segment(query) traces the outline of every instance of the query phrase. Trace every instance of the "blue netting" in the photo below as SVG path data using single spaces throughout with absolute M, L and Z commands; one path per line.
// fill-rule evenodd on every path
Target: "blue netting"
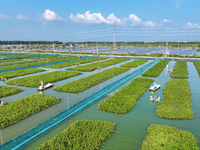
M 51 130 L 58 126 L 65 121 L 83 110 L 102 98 L 106 95 L 113 90 L 126 82 L 142 72 L 151 66 L 159 61 L 159 59 L 158 59 L 154 61 L 137 70 L 130 74 L 115 82 L 99 91 L 84 99 L 68 108 L 59 113 L 48 119 L 42 123 L 34 127 L 18 136 L 9 141 L 5 142 L 2 147 L 2 145 L 0 145 L 0 149 L 4 150 L 13 149 L 13 150 L 18 149 L 22 149 L 24 148 L 39 138 L 47 133 Z

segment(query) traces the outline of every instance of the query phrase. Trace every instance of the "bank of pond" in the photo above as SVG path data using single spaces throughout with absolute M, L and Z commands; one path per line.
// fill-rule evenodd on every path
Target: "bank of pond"
M 169 62 L 169 60 L 160 60 L 159 62 L 152 67 L 142 74 L 142 76 L 147 77 L 158 77 L 163 70 Z
M 145 136 L 145 140 L 143 141 L 142 146 L 140 150 L 154 150 L 158 149 L 169 150 L 175 149 L 173 150 L 199 150 L 199 148 L 197 144 L 198 143 L 198 139 L 194 137 L 194 135 L 188 131 L 181 130 L 174 128 L 176 127 L 171 127 L 167 125 L 152 124 L 147 130 L 147 135 Z
M 35 150 L 61 149 L 67 149 L 86 150 L 95 150 L 100 149 L 100 148 L 105 141 L 110 137 L 114 131 L 115 127 L 115 123 L 113 123 L 106 121 L 102 121 L 94 120 L 96 121 L 90 120 L 77 120 L 77 121 L 73 123 L 67 128 L 63 131 L 55 136 L 50 140 L 44 143 L 38 148 Z
M 15 87 L 4 86 L 0 85 L 0 98 L 13 95 L 19 93 L 23 91 L 22 89 Z
M 127 67 L 134 68 L 147 62 L 149 61 L 146 59 L 136 59 L 138 60 L 134 60 L 128 63 L 122 65 L 119 67 Z
M 119 114 L 125 114 L 131 111 L 134 106 L 135 105 L 137 100 L 139 100 L 143 93 L 144 93 L 154 80 L 153 79 L 143 78 L 136 78 L 128 85 L 124 87 L 118 91 L 113 95 L 105 100 L 99 103 L 98 108 L 100 110 L 104 112 L 114 113 Z
M 186 80 L 182 79 L 170 79 L 163 90 L 164 98 L 163 96 L 163 101 L 157 104 L 157 108 L 156 113 L 160 118 L 173 119 L 182 119 L 180 120 L 187 119 L 192 119 L 193 117 L 193 111 L 191 107 L 191 97 L 190 99 L 191 94 L 189 84 L 190 83 Z
M 79 93 L 98 84 L 107 80 L 111 78 L 127 71 L 131 69 L 130 68 L 120 67 L 116 67 L 109 69 L 89 76 L 84 78 L 79 79 L 71 82 L 69 82 L 63 85 L 59 86 L 55 88 L 54 89 L 58 91 L 64 92 L 75 93 Z
M 15 77 L 22 76 L 30 74 L 32 74 L 45 71 L 44 69 L 32 68 L 27 68 L 29 69 L 18 70 L 12 71 L 1 73 L 0 74 L 0 78 L 3 77 L 7 79 L 14 78 Z
M 177 61 L 173 69 L 173 70 L 170 75 L 171 78 L 178 78 L 187 79 L 188 77 L 187 62 L 185 61 L 179 60 L 181 61 Z
M 50 72 L 38 75 L 30 76 L 17 79 L 10 80 L 5 83 L 12 85 L 16 85 L 28 87 L 37 87 L 41 85 L 41 81 L 43 81 L 43 84 L 51 83 L 66 79 L 72 77 L 77 76 L 83 73 L 80 72 L 66 71 L 52 71 L 54 72 Z
M 100 57 L 96 57 L 98 58 L 91 58 L 87 59 L 79 60 L 68 62 L 57 64 L 56 64 L 45 66 L 45 68 L 61 68 L 70 66 L 78 64 L 83 64 L 93 62 L 102 60 L 107 59 L 109 58 Z
M 130 60 L 130 58 L 114 58 L 112 59 L 111 59 L 104 61 L 94 63 L 81 66 L 77 66 L 72 68 L 68 68 L 67 70 L 72 70 L 79 71 L 90 72 L 95 70 L 100 67 L 102 68 L 113 65 L 119 63 Z
M 24 119 L 31 115 L 39 112 L 52 106 L 53 105 L 57 104 L 60 100 L 59 98 L 54 97 L 42 94 L 36 94 L 23 98 L 10 102 L 6 105 L 0 107 L 0 127 L 3 128 L 7 127 L 16 123 L 19 121 Z

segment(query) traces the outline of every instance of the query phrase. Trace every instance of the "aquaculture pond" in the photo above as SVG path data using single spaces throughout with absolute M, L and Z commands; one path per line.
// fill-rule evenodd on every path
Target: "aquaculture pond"
M 157 103 L 150 103 L 149 99 L 152 93 L 146 89 L 146 91 L 137 102 L 131 111 L 126 114 L 120 115 L 114 114 L 101 111 L 97 109 L 100 102 L 104 101 L 106 99 L 115 93 L 123 87 L 131 83 L 133 79 L 140 77 L 145 78 L 140 74 L 138 75 L 124 84 L 120 86 L 116 89 L 94 104 L 75 116 L 66 121 L 62 124 L 34 142 L 25 149 L 29 149 L 27 150 L 39 148 L 44 142 L 49 140 L 59 133 L 65 130 L 69 125 L 77 120 L 92 120 L 109 121 L 116 124 L 114 132 L 105 142 L 101 147 L 101 149 L 109 150 L 134 149 L 140 149 L 143 141 L 144 141 L 147 129 L 151 124 L 159 124 L 168 125 L 172 127 L 183 130 L 191 132 L 194 136 L 200 139 L 200 132 L 199 128 L 200 120 L 200 101 L 198 100 L 200 93 L 199 95 L 200 84 L 198 84 L 200 81 L 198 73 L 193 63 L 191 62 L 187 62 L 189 76 L 188 80 L 192 95 L 191 94 L 192 105 L 193 113 L 194 111 L 193 119 L 189 120 L 171 120 L 159 118 L 156 114 L 156 109 Z M 3 140 L 4 142 L 9 140 L 26 131 L 35 126 L 59 112 L 67 108 L 94 93 L 116 81 L 137 70 L 143 66 L 153 61 L 154 60 L 149 60 L 146 63 L 123 73 L 95 86 L 77 94 L 65 93 L 56 91 L 51 88 L 43 92 L 47 95 L 60 98 L 61 100 L 59 103 L 49 108 L 31 116 L 26 119 L 19 122 L 2 130 Z M 167 72 L 167 68 L 164 68 L 158 77 L 145 77 L 154 80 L 158 83 L 161 84 L 161 88 L 155 93 L 163 100 L 163 90 L 166 84 L 170 79 L 170 72 Z M 8 97 L 8 101 L 11 101 L 29 96 L 30 95 L 39 93 L 36 88 L 28 88 L 19 86 L 19 88 L 23 89 L 24 91 L 15 95 Z M 54 87 L 56 87 L 75 80 L 100 72 L 99 69 L 91 72 L 82 72 L 82 74 L 78 76 L 73 77 L 60 81 L 54 83 Z M 120 65 L 133 61 L 129 60 L 127 61 L 103 68 L 102 71 L 115 67 L 120 67 Z M 57 69 L 44 69 L 47 70 L 36 74 L 43 74 L 54 70 L 63 71 L 73 66 Z M 173 68 L 176 62 L 171 60 L 168 64 L 169 68 Z M 1 85 L 7 85 L 5 83 L 1 83 Z M 199 142 L 197 146 L 200 146 Z M 23 78 L 21 77 L 15 77 L 18 78 Z

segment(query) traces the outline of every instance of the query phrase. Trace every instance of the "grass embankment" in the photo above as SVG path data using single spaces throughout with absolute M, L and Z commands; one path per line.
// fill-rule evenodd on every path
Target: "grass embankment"
M 167 125 L 163 125 L 153 124 L 147 129 L 147 134 L 144 141 L 143 141 L 141 150 L 157 150 L 161 149 L 166 150 L 199 150 L 198 144 L 197 146 L 198 141 L 194 136 L 193 134 L 188 131 L 185 131 L 174 128 L 176 127 L 171 127 Z
M 0 97 L 1 99 L 4 95 L 4 97 L 16 94 L 21 92 L 24 90 L 15 87 L 1 86 L 0 84 Z
M 41 85 L 40 81 L 43 81 L 44 84 L 51 83 L 66 79 L 74 76 L 77 76 L 83 73 L 78 72 L 66 71 L 52 71 L 54 72 L 50 72 L 38 75 L 30 76 L 22 78 L 11 80 L 10 80 L 6 82 L 7 84 L 23 86 L 28 87 L 37 87 Z
M 1 67 L 1 70 L 5 70 L 19 68 L 24 67 L 35 66 L 36 65 L 47 64 L 51 62 L 32 62 L 34 63 L 21 64 L 17 65 L 7 66 Z
M 156 113 L 160 118 L 173 119 L 192 119 L 193 117 L 193 111 L 191 107 L 191 100 L 190 96 L 191 96 L 190 90 L 189 83 L 187 80 L 181 79 L 170 79 L 167 83 L 165 88 L 163 90 L 164 97 L 162 102 L 157 104 L 157 109 Z
M 81 71 L 90 72 L 88 71 L 93 71 L 99 67 L 103 67 L 102 68 L 112 65 L 123 62 L 131 59 L 129 58 L 116 58 L 112 59 L 100 62 L 90 64 L 81 66 L 73 67 L 74 68 L 69 68 L 66 70 L 72 70 Z
M 103 101 L 98 105 L 98 109 L 103 111 L 106 112 L 120 114 L 124 114 L 130 112 L 136 103 L 137 100 L 139 100 L 143 93 L 144 93 L 154 80 L 153 79 L 141 78 L 136 78 L 128 85 L 124 87 L 120 90 L 115 93 L 115 94 Z
M 83 120 L 79 120 L 69 125 L 70 126 L 60 133 L 55 136 L 50 140 L 42 144 L 43 145 L 35 150 L 39 150 L 56 149 L 69 149 L 86 150 L 90 150 L 88 149 L 95 150 L 100 149 L 100 147 L 112 134 L 114 132 L 115 124 L 112 123 L 107 121 L 101 121 Z
M 4 55 L 4 57 L 9 58 L 15 58 L 26 57 L 39 56 L 41 55 L 39 54 L 14 54 L 12 55 Z
M 3 77 L 7 78 L 8 79 L 16 77 L 25 75 L 32 74 L 40 72 L 45 71 L 44 69 L 30 68 L 28 69 L 27 69 L 12 71 L 8 72 L 0 73 L 0 78 Z
M 21 61 L 7 62 L 1 63 L 1 60 L 0 62 L 0 66 L 6 66 L 19 64 L 23 64 L 37 62 L 35 60 L 33 61 Z
M 142 74 L 142 76 L 147 77 L 156 77 L 160 75 L 160 74 L 166 66 L 168 64 L 169 60 L 162 60 L 156 64 L 152 67 Z
M 127 67 L 134 68 L 147 62 L 149 61 L 146 59 L 138 59 L 133 61 L 132 61 L 128 63 L 122 65 L 119 67 Z
M 60 99 L 55 97 L 49 96 L 42 94 L 36 94 L 23 98 L 13 101 L 8 104 L 4 106 L 0 107 L 0 127 L 3 128 L 7 127 L 16 123 L 21 120 L 26 118 L 31 115 L 41 111 L 42 110 L 46 109 L 54 105 L 60 101 Z
M 200 62 L 199 61 L 196 61 L 192 63 L 194 64 L 199 75 L 200 77 Z
M 171 78 L 181 78 L 185 79 L 188 78 L 187 63 L 186 61 L 177 61 L 173 69 L 173 70 L 170 75 Z
M 75 65 L 78 63 L 82 64 L 86 63 L 95 62 L 93 61 L 98 61 L 103 60 L 108 58 L 104 58 L 100 57 L 101 58 L 95 58 L 80 60 L 74 61 L 63 63 L 52 65 L 45 66 L 45 68 L 61 68 L 70 66 Z
M 91 87 L 96 85 L 109 79 L 120 74 L 125 72 L 129 70 L 129 68 L 125 68 L 115 67 L 108 70 L 103 71 L 99 73 L 91 75 L 87 77 L 76 80 L 54 88 L 55 90 L 63 92 L 76 93 L 82 92 L 83 91 Z

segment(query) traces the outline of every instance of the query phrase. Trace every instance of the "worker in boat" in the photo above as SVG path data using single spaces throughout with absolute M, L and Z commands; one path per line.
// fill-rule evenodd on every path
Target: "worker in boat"
M 43 89 L 44 88 L 43 81 L 41 81 L 41 85 Z
M 154 82 L 154 88 L 158 87 L 157 86 L 156 82 Z

